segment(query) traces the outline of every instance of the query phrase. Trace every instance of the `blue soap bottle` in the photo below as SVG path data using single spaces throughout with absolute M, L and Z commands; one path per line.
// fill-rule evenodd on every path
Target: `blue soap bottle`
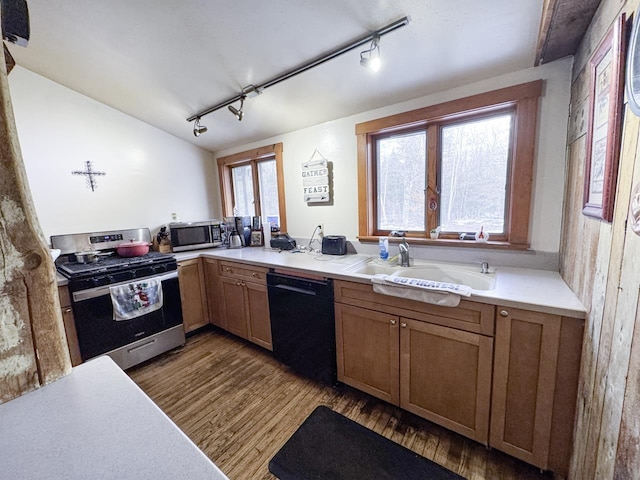
M 380 237 L 379 240 L 379 255 L 381 260 L 387 260 L 389 252 L 388 247 L 388 238 L 386 237 Z

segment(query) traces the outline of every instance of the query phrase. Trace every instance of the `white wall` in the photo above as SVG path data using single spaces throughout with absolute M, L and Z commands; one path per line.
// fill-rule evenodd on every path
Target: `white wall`
M 171 213 L 176 212 L 182 220 L 212 218 L 220 215 L 218 181 L 211 153 L 16 65 L 9 77 L 10 89 L 22 153 L 35 206 L 45 237 L 49 240 L 49 235 L 129 228 L 149 227 L 153 231 L 170 221 Z M 91 192 L 83 177 L 70 174 L 75 170 L 85 170 L 85 161 L 91 161 L 95 170 L 107 172 L 105 176 L 97 177 L 97 189 Z
M 324 223 L 326 234 L 342 234 L 355 243 L 358 232 L 357 174 L 355 124 L 362 122 L 504 87 L 541 79 L 546 80 L 542 98 L 538 127 L 531 224 L 531 252 L 518 253 L 477 251 L 471 248 L 448 248 L 434 247 L 414 248 L 415 255 L 428 258 L 430 254 L 472 261 L 489 258 L 502 265 L 517 264 L 524 266 L 556 269 L 560 242 L 565 166 L 565 146 L 567 127 L 572 59 L 568 58 L 542 66 L 513 73 L 432 95 L 370 111 L 216 153 L 216 158 L 271 143 L 284 142 L 285 188 L 288 230 L 293 237 L 308 238 L 317 223 Z M 309 159 L 316 148 L 334 165 L 334 202 L 332 206 L 303 203 L 301 171 L 301 163 Z M 378 247 L 356 244 L 358 251 L 372 252 Z

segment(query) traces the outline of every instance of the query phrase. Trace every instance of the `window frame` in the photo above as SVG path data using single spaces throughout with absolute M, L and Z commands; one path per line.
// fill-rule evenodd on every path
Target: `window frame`
M 376 229 L 376 170 L 375 143 L 377 138 L 423 128 L 427 131 L 427 188 L 425 202 L 434 196 L 439 200 L 435 185 L 439 180 L 439 172 L 435 170 L 440 156 L 441 140 L 441 128 L 447 125 L 503 112 L 513 111 L 513 127 L 509 169 L 507 173 L 508 194 L 506 199 L 505 234 L 493 237 L 486 243 L 462 241 L 453 233 L 434 240 L 429 239 L 429 230 L 437 223 L 437 212 L 430 210 L 426 202 L 427 227 L 424 232 L 408 232 L 407 237 L 414 239 L 414 243 L 441 244 L 456 246 L 479 246 L 487 248 L 529 249 L 529 230 L 539 97 L 542 92 L 543 80 L 538 80 L 389 116 L 358 124 L 355 129 L 357 138 L 359 232 L 358 239 L 362 241 L 377 241 L 378 237 L 389 233 Z
M 285 233 L 287 228 L 284 182 L 283 153 L 283 142 L 265 146 L 218 158 L 217 163 L 221 195 L 222 211 L 224 216 L 233 216 L 234 194 L 233 189 L 232 168 L 247 165 L 252 165 L 252 175 L 254 190 L 254 199 L 257 215 L 262 216 L 257 164 L 262 161 L 275 160 L 280 222 L 279 229 Z

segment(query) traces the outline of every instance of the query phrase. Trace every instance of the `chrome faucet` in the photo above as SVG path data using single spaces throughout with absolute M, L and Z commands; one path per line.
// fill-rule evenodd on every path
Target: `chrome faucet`
M 399 245 L 400 265 L 403 267 L 410 267 L 409 246 L 407 242 L 406 243 L 406 238 L 403 237 L 402 240 Z
M 490 273 L 489 270 L 489 266 L 488 262 L 482 262 L 481 267 L 481 273 L 486 274 Z

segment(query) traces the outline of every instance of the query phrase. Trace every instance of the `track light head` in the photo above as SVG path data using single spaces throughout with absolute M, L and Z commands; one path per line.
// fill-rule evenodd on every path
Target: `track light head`
M 242 96 L 240 100 L 241 101 L 239 110 L 232 105 L 228 106 L 229 111 L 230 111 L 234 114 L 238 121 L 242 121 L 244 113 L 243 112 L 243 106 L 246 96 Z
M 375 72 L 379 71 L 381 64 L 380 58 L 378 57 L 374 57 L 372 58 L 361 58 L 360 62 L 361 66 L 368 68 L 374 72 Z
M 380 38 L 378 35 L 375 35 L 372 40 L 370 48 L 361 52 L 360 55 L 360 62 L 361 66 L 366 67 L 370 69 L 375 72 L 379 71 L 381 65 L 380 54 L 379 42 Z
M 208 128 L 204 125 L 200 125 L 200 117 L 198 117 L 194 122 L 193 134 L 197 137 L 201 135 L 203 133 L 207 132 Z

